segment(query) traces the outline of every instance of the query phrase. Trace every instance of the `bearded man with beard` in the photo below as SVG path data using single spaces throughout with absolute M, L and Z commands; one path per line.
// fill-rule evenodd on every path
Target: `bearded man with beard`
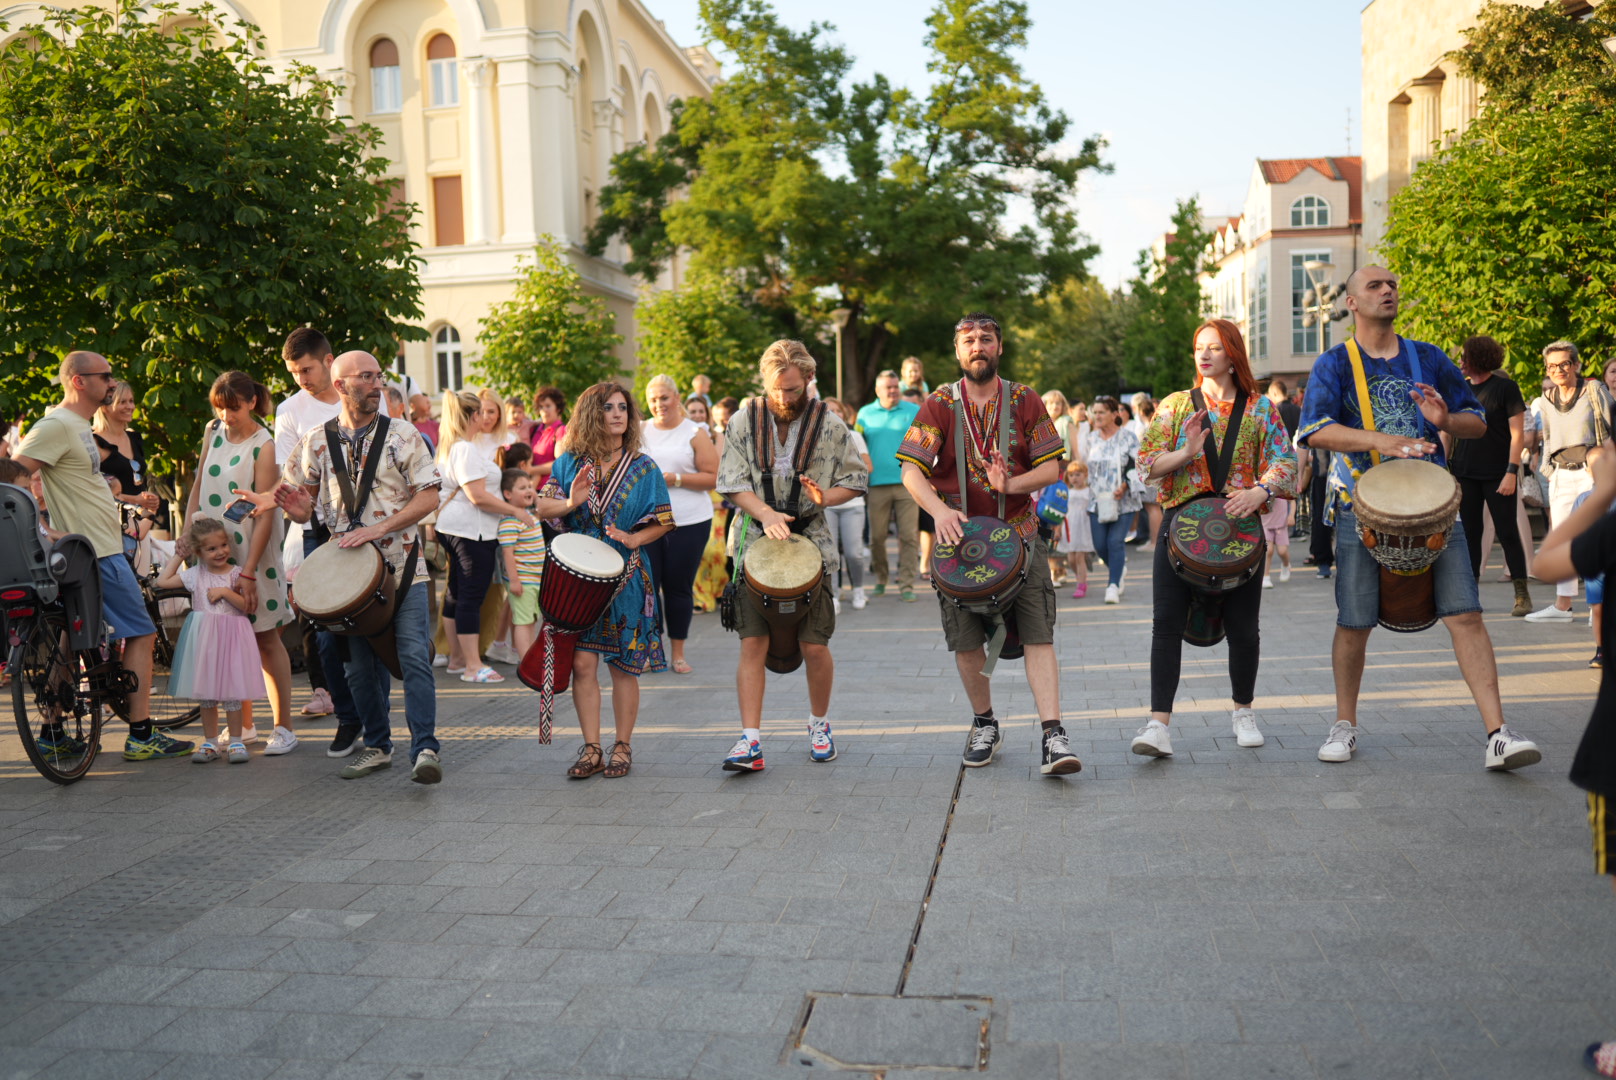
M 970 516 L 1002 517 L 1026 546 L 1027 581 L 1007 611 L 1023 646 L 1027 677 L 1041 723 L 1041 773 L 1062 776 L 1082 769 L 1061 723 L 1058 664 L 1053 643 L 1056 605 L 1046 543 L 1039 535 L 1033 493 L 1061 479 L 1064 444 L 1038 395 L 1027 387 L 998 377 L 1004 337 L 998 322 L 986 313 L 969 313 L 956 324 L 953 343 L 963 378 L 928 395 L 898 450 L 905 486 L 923 510 L 934 517 L 938 547 L 956 545 Z M 984 672 L 988 634 L 982 616 L 959 608 L 938 592 L 945 637 L 975 716 L 963 763 L 970 768 L 989 765 L 1003 740 L 992 707 L 990 683 Z M 960 416 L 964 424 L 965 466 L 957 461 Z M 1009 419 L 1005 429 L 1008 455 L 1001 448 L 1001 417 Z
M 840 558 L 835 536 L 822 510 L 850 501 L 865 492 L 869 476 L 853 446 L 848 427 L 821 402 L 808 395 L 817 364 L 802 342 L 781 339 L 763 352 L 758 371 L 765 394 L 752 400 L 730 419 L 715 489 L 740 508 L 731 527 L 728 546 L 739 561 L 743 548 L 763 535 L 783 541 L 798 533 L 816 545 L 830 581 Z M 723 762 L 724 770 L 750 772 L 765 768 L 760 735 L 770 625 L 748 589 L 737 601 L 738 631 L 742 642 L 736 682 L 743 734 Z M 832 589 L 818 588 L 799 627 L 799 643 L 805 666 L 809 700 L 810 761 L 823 762 L 836 758 L 829 716 L 834 667 L 828 644 L 835 628 Z

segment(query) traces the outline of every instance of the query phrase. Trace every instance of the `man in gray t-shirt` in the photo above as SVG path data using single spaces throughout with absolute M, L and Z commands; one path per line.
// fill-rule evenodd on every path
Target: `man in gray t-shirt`
M 1542 472 L 1548 479 L 1548 511 L 1551 525 L 1567 519 L 1578 496 L 1592 488 L 1592 477 L 1586 466 L 1587 451 L 1604 443 L 1611 436 L 1613 403 L 1609 391 L 1601 380 L 1582 377 L 1579 352 L 1573 343 L 1561 339 L 1543 349 L 1547 373 L 1553 385 L 1546 389 L 1538 407 L 1538 418 L 1541 424 Z M 1570 608 L 1579 588 L 1575 577 L 1557 584 L 1554 604 L 1526 616 L 1527 622 L 1569 621 L 1574 617 Z

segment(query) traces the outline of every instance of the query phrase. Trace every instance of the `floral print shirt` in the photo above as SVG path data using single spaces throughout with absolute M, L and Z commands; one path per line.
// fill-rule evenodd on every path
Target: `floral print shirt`
M 1234 455 L 1225 488 L 1227 492 L 1265 484 L 1273 499 L 1295 499 L 1299 466 L 1291 439 L 1275 405 L 1264 395 L 1249 397 L 1236 439 Z M 1214 437 L 1207 440 L 1203 452 L 1181 469 L 1156 479 L 1164 509 L 1171 509 L 1200 494 L 1212 492 L 1213 441 L 1222 448 L 1234 403 L 1205 397 Z M 1140 445 L 1139 466 L 1145 475 L 1162 454 L 1182 448 L 1189 439 L 1188 423 L 1196 411 L 1190 392 L 1180 390 L 1163 400 Z
M 1090 488 L 1097 494 L 1111 494 L 1126 482 L 1127 490 L 1118 504 L 1119 514 L 1124 515 L 1136 512 L 1142 508 L 1145 488 L 1143 482 L 1144 471 L 1138 465 L 1139 445 L 1137 437 L 1130 429 L 1123 427 L 1107 439 L 1096 433 L 1091 436 L 1086 447 L 1086 462 L 1090 471 Z M 1097 497 L 1089 504 L 1089 513 L 1099 514 L 1099 501 Z

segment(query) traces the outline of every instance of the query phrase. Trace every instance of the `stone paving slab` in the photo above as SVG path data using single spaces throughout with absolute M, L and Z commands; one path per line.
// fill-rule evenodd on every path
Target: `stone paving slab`
M 1005 663 L 994 684 L 1008 745 L 992 768 L 959 770 L 967 714 L 930 595 L 845 610 L 835 640 L 837 761 L 807 762 L 802 675 L 770 676 L 763 774 L 723 774 L 717 763 L 734 737 L 734 639 L 701 615 L 688 648 L 696 675 L 645 678 L 633 773 L 620 781 L 564 779 L 577 740 L 564 702 L 555 746 L 536 744 L 531 691 L 440 681 L 446 783 L 423 789 L 401 770 L 347 783 L 324 753 L 330 722 L 309 724 L 297 753 L 240 767 L 100 760 L 88 780 L 60 790 L 32 773 L 9 726 L 0 747 L 0 1077 L 534 1080 L 544 1077 L 808 1077 L 828 1071 L 789 1054 L 808 991 L 990 999 L 988 1075 L 1012 1077 L 1573 1077 L 1584 1043 L 1616 1034 L 1616 898 L 1590 871 L 1582 798 L 1563 778 L 1597 686 L 1587 626 L 1535 626 L 1508 617 L 1508 586 L 1483 585 L 1510 721 L 1543 745 L 1546 763 L 1512 776 L 1482 770 L 1482 731 L 1442 630 L 1372 639 L 1357 759 L 1326 767 L 1314 755 L 1332 716 L 1329 585 L 1301 572 L 1264 596 L 1266 641 L 1258 705 L 1267 745 L 1238 749 L 1228 728 L 1226 651 L 1186 649 L 1172 760 L 1144 761 L 1126 751 L 1148 703 L 1149 582 L 1134 580 L 1118 606 L 1061 598 L 1059 650 L 1066 721 L 1085 770 L 1062 781 L 1037 775 L 1034 712 L 1019 663 Z

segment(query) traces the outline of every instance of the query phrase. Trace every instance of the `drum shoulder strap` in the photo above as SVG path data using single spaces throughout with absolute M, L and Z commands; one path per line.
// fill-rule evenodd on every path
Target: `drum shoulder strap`
M 969 516 L 967 492 L 970 482 L 967 407 L 964 378 L 954 383 L 954 421 L 956 441 L 955 466 L 959 495 L 959 510 Z M 998 446 L 1000 453 L 1008 463 L 1010 455 L 1010 411 L 1005 381 L 1001 379 L 999 383 L 998 419 Z M 1005 493 L 996 491 L 997 518 L 1005 520 Z
M 799 503 L 802 486 L 800 476 L 806 471 L 822 432 L 827 408 L 821 400 L 811 400 L 802 414 L 789 492 L 783 504 L 778 501 L 775 487 L 774 458 L 776 452 L 774 419 L 762 399 L 754 399 L 752 407 L 756 410 L 753 419 L 754 447 L 761 470 L 764 502 L 773 509 L 791 516 L 795 519 L 789 524 L 793 532 L 800 532 L 803 526 Z
M 1195 410 L 1204 412 L 1203 425 L 1213 449 L 1211 460 L 1211 482 L 1213 494 L 1221 494 L 1225 488 L 1232 465 L 1240 428 L 1248 402 L 1247 392 L 1243 388 L 1237 389 L 1230 416 L 1221 446 L 1216 437 L 1203 391 L 1198 386 L 1189 391 Z
M 1345 344 L 1352 369 L 1356 394 L 1359 405 L 1363 430 L 1372 432 L 1377 430 L 1375 425 L 1372 402 L 1369 394 L 1362 356 L 1354 337 L 1349 336 Z M 1378 451 L 1370 450 L 1372 465 L 1379 465 L 1381 459 Z
M 350 529 L 361 527 L 360 515 L 368 500 L 385 446 L 385 439 L 390 420 L 387 415 L 379 413 L 362 468 L 357 491 L 353 485 L 343 444 L 344 440 L 339 429 L 339 418 L 332 418 L 324 426 L 332 470 L 337 481 L 344 509 L 347 515 Z

